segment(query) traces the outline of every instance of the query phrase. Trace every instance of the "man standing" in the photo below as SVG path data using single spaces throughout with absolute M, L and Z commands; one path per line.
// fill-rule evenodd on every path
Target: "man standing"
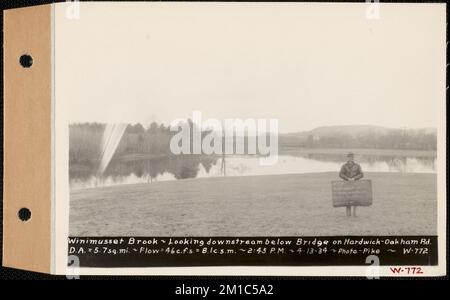
M 360 165 L 354 162 L 354 154 L 351 152 L 347 154 L 347 161 L 341 168 L 339 175 L 339 177 L 346 181 L 355 181 L 361 179 L 364 175 L 360 166 Z M 346 212 L 347 216 L 351 216 L 351 206 L 347 206 L 346 208 Z M 353 206 L 353 216 L 356 216 L 356 206 Z

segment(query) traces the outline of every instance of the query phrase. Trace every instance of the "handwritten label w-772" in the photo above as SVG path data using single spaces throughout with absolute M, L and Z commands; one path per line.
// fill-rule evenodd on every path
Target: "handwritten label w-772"
M 424 273 L 421 267 L 390 267 L 389 270 L 390 270 L 392 274 L 403 275 L 403 274 L 410 275 L 423 275 Z

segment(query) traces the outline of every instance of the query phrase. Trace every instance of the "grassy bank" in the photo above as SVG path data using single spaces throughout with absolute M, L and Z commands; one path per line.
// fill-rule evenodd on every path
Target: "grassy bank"
M 366 179 L 372 179 L 374 202 L 371 207 L 358 208 L 358 218 L 346 218 L 344 208 L 333 208 L 331 201 L 331 181 L 337 179 L 337 173 L 316 173 L 314 174 L 302 174 L 194 179 L 88 189 L 71 192 L 70 227 L 70 235 L 86 235 L 197 236 L 271 236 L 346 235 L 401 235 L 436 234 L 436 174 L 427 174 L 366 173 Z

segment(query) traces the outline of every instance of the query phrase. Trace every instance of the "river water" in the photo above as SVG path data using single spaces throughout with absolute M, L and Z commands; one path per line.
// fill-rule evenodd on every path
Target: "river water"
M 277 164 L 269 165 L 261 165 L 258 156 L 227 156 L 224 163 L 221 157 L 198 155 L 188 155 L 176 156 L 154 159 L 116 160 L 111 161 L 103 176 L 97 176 L 95 172 L 97 168 L 96 164 L 88 165 L 71 164 L 69 169 L 71 189 L 78 189 L 125 184 L 144 183 L 192 178 L 199 178 L 223 176 L 248 176 L 329 172 L 338 172 L 344 161 L 341 156 L 324 154 L 310 154 L 301 156 L 285 155 L 279 155 Z M 388 172 L 411 173 L 436 173 L 436 157 L 416 157 L 382 156 L 364 155 L 357 160 L 364 172 Z

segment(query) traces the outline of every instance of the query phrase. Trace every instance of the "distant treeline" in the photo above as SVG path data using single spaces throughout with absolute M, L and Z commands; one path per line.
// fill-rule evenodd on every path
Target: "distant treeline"
M 170 140 L 175 133 L 170 131 L 168 127 L 166 127 L 162 124 L 152 123 L 146 130 L 143 125 L 138 123 L 133 125 L 128 125 L 115 153 L 115 157 L 119 157 L 136 154 L 146 154 L 161 155 L 170 153 Z M 69 158 L 71 162 L 83 162 L 95 160 L 99 160 L 101 156 L 101 141 L 107 124 L 93 123 L 76 123 L 69 126 Z
M 146 158 L 161 157 L 171 155 L 170 146 L 170 142 L 172 138 L 177 132 L 172 131 L 163 124 L 153 122 L 146 129 L 141 123 L 133 124 L 128 124 L 113 157 L 116 158 L 132 158 L 143 154 Z M 77 123 L 69 125 L 69 158 L 70 162 L 83 162 L 99 160 L 101 157 L 101 143 L 106 126 L 106 124 L 96 123 Z M 201 131 L 190 119 L 187 122 L 191 131 L 191 137 L 194 131 L 199 132 L 202 138 L 211 132 L 209 131 Z M 193 145 L 191 140 L 190 148 L 192 153 Z
M 387 133 L 375 133 L 373 132 L 355 136 L 347 134 L 337 134 L 326 136 L 315 136 L 311 134 L 307 134 L 302 136 L 296 135 L 280 136 L 280 147 L 296 147 L 319 148 L 359 148 L 382 149 L 426 150 L 436 150 L 437 146 L 437 137 L 435 133 L 431 133 L 409 130 L 392 130 Z
M 170 140 L 178 132 L 173 132 L 167 127 L 162 124 L 152 123 L 147 129 L 141 124 L 128 124 L 116 150 L 113 158 L 106 171 L 106 175 L 119 176 L 127 176 L 133 173 L 138 177 L 147 176 L 150 180 L 166 172 L 173 174 L 176 179 L 196 177 L 200 163 L 208 171 L 218 158 L 201 155 L 189 155 L 170 157 Z M 93 123 L 78 123 L 69 125 L 69 173 L 71 179 L 88 178 L 96 174 L 101 158 L 101 143 L 107 124 Z M 190 131 L 199 130 L 189 119 Z M 209 131 L 203 131 L 202 136 L 206 135 Z M 118 159 L 122 159 L 124 163 L 118 163 Z
M 392 130 L 388 133 L 376 133 L 372 132 L 357 136 L 342 134 L 337 134 L 319 137 L 311 134 L 285 135 L 279 135 L 279 147 L 286 147 L 332 148 L 363 148 L 386 149 L 431 150 L 436 150 L 437 142 L 436 134 L 417 131 Z M 121 158 L 129 156 L 144 155 L 148 157 L 166 156 L 171 154 L 170 149 L 170 140 L 177 132 L 171 132 L 169 128 L 164 125 L 153 122 L 146 128 L 141 123 L 128 125 L 115 153 L 115 158 Z M 77 123 L 70 125 L 69 131 L 70 137 L 69 157 L 71 162 L 83 162 L 99 160 L 101 156 L 101 141 L 106 125 L 99 123 Z M 199 130 L 192 121 L 188 120 L 191 130 Z M 210 132 L 203 131 L 200 136 L 204 136 Z

